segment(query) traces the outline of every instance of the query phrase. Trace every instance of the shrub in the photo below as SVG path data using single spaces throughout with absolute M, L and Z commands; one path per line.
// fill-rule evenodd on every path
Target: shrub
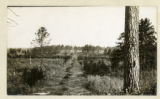
M 108 74 L 112 71 L 110 71 L 110 67 L 105 64 L 104 60 L 99 60 L 98 62 L 96 61 L 90 60 L 92 61 L 84 61 L 84 70 L 86 74 L 99 75 L 103 75 Z
M 26 68 L 24 69 L 22 77 L 25 83 L 26 83 L 31 87 L 35 85 L 35 84 L 38 80 L 42 80 L 44 78 L 44 74 L 42 68 L 40 67 L 36 67 L 38 66 L 31 68 L 32 69 L 28 68 L 24 67 Z

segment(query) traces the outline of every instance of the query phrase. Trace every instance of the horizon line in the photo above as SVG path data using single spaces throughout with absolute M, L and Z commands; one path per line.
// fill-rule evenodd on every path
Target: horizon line
M 90 45 L 94 47 L 99 47 L 103 48 L 112 47 L 116 47 L 117 45 L 117 44 L 114 46 L 108 46 L 94 45 L 90 44 L 80 45 L 81 46 L 77 45 L 73 45 L 59 44 L 55 44 L 51 45 L 47 45 L 43 47 L 52 46 L 64 46 L 77 47 L 84 47 L 86 45 Z M 19 49 L 21 48 L 24 49 L 22 48 L 27 49 L 32 48 L 36 48 L 38 46 L 33 46 L 35 47 L 7 47 L 7 49 Z

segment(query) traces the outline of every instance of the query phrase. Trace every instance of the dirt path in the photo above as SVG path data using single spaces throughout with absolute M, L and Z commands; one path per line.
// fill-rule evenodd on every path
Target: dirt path
M 67 74 L 66 75 L 62 81 L 63 85 L 63 94 L 66 95 L 87 95 L 91 94 L 90 91 L 88 91 L 85 87 L 87 86 L 85 86 L 87 82 L 87 79 L 84 77 L 82 68 L 77 59 L 77 55 L 75 55 L 77 54 L 73 55 L 70 61 L 70 66 L 72 67 L 68 67 L 66 70 Z

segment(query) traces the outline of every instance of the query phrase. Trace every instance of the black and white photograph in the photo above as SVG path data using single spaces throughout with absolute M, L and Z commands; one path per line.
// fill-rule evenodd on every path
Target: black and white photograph
M 90 96 L 95 95 L 102 96 L 119 96 L 136 95 L 141 96 L 148 95 L 157 96 L 157 38 L 158 34 L 157 32 L 158 28 L 157 21 L 157 8 L 154 6 L 144 6 L 130 5 L 128 6 L 7 6 L 7 23 L 8 27 L 7 40 L 7 82 L 7 95 L 13 95 L 20 96 L 18 95 L 51 96 L 67 96 Z

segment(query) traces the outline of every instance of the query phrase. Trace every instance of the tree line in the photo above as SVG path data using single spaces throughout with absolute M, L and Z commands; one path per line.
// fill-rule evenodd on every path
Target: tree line
M 66 55 L 70 55 L 75 52 L 82 55 L 86 55 L 87 52 L 88 54 L 93 56 L 96 55 L 110 55 L 113 51 L 116 48 L 114 47 L 106 47 L 106 48 L 98 46 L 89 45 L 81 46 L 83 47 L 76 46 L 72 46 L 66 45 L 68 46 L 62 45 L 54 45 L 50 46 L 44 46 L 43 48 L 44 52 L 42 53 L 44 58 L 53 58 L 60 57 Z M 35 47 L 33 48 L 8 48 L 7 53 L 8 58 L 29 58 L 31 56 L 33 58 L 40 58 L 41 56 L 41 48 L 39 47 Z

